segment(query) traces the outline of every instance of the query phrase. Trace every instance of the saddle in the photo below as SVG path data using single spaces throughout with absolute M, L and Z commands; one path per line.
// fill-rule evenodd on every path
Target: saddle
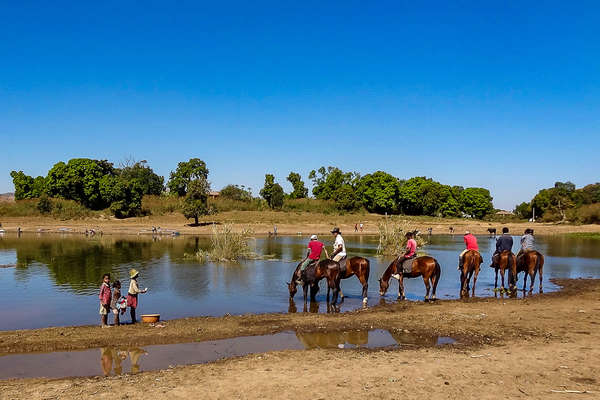
M 411 273 L 412 271 L 412 265 L 416 257 L 412 257 L 412 258 L 407 259 L 402 262 L 402 272 L 406 274 L 407 273 Z

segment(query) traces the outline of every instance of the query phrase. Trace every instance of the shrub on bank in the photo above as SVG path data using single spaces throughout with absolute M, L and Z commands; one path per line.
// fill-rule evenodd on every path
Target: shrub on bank
M 11 203 L 7 202 L 0 203 L 0 216 L 13 217 L 39 217 L 43 215 L 52 217 L 60 220 L 79 219 L 101 214 L 104 211 L 92 211 L 75 201 L 69 200 L 43 197 L 38 199 L 19 200 Z M 111 212 L 105 211 L 106 215 Z

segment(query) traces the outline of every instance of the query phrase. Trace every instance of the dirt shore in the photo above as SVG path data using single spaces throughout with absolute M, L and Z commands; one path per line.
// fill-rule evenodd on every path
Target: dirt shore
M 19 226 L 23 232 L 34 232 L 83 233 L 87 229 L 94 229 L 107 234 L 150 234 L 153 226 L 175 231 L 181 234 L 210 234 L 212 230 L 212 223 L 222 224 L 231 223 L 236 231 L 249 227 L 258 235 L 266 235 L 277 227 L 278 233 L 283 235 L 308 234 L 326 234 L 335 226 L 339 226 L 345 235 L 364 234 L 378 234 L 378 223 L 384 221 L 385 217 L 377 214 L 359 214 L 333 215 L 314 213 L 263 211 L 233 211 L 223 212 L 204 220 L 199 226 L 191 226 L 189 221 L 179 214 L 124 219 L 120 220 L 112 218 L 94 218 L 62 221 L 50 218 L 16 217 L 1 217 L 0 221 L 7 232 L 15 232 Z M 516 234 L 522 233 L 526 227 L 534 227 L 536 234 L 593 233 L 600 232 L 600 225 L 577 225 L 546 223 L 510 222 L 492 222 L 476 220 L 423 217 L 395 216 L 392 220 L 406 222 L 410 229 L 417 229 L 424 233 L 431 227 L 434 234 L 449 234 L 451 226 L 456 234 L 462 234 L 466 229 L 476 234 L 487 234 L 487 228 L 496 228 L 500 234 L 501 227 L 506 226 Z M 354 225 L 362 222 L 364 226 L 363 232 L 354 232 Z
M 586 392 L 580 398 L 598 398 L 600 391 L 599 339 L 600 280 L 559 280 L 562 291 L 519 299 L 493 298 L 439 301 L 435 303 L 409 302 L 387 304 L 361 311 L 341 314 L 272 314 L 214 318 L 196 318 L 168 321 L 163 328 L 139 325 L 102 330 L 98 327 L 77 327 L 5 332 L 0 333 L 0 345 L 3 352 L 21 352 L 96 347 L 125 340 L 137 345 L 211 339 L 294 330 L 303 331 L 365 329 L 409 330 L 416 334 L 451 336 L 459 340 L 457 345 L 406 350 L 329 350 L 283 351 L 232 359 L 210 364 L 172 368 L 167 370 L 107 378 L 36 379 L 5 381 L 0 382 L 2 398 L 145 398 L 164 395 L 177 398 L 342 398 L 479 398 L 574 398 L 567 390 Z

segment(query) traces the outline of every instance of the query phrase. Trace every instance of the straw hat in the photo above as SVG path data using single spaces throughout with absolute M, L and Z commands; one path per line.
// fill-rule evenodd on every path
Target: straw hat
M 139 272 L 135 269 L 131 269 L 129 274 L 131 279 L 136 278 L 134 277 L 138 276 Z

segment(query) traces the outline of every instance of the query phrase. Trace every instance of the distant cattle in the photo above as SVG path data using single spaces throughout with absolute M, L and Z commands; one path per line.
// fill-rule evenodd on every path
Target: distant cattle
M 487 230 L 489 233 L 491 238 L 492 236 L 495 237 L 496 235 L 496 228 L 488 228 Z

